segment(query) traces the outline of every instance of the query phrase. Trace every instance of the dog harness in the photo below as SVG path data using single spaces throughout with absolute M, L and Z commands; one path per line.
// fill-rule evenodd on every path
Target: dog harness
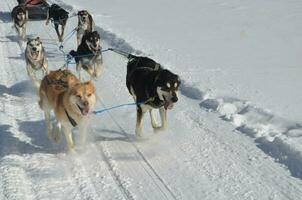
M 63 87 L 64 88 L 68 88 L 68 83 L 66 79 L 67 77 L 70 73 L 70 72 L 63 70 L 60 69 L 58 70 L 63 72 L 63 74 L 59 79 L 55 80 L 51 80 L 47 77 L 46 76 L 47 80 L 47 81 L 49 85 L 52 84 L 59 85 Z
M 64 109 L 64 110 L 69 121 L 73 127 L 76 127 L 77 126 L 77 122 L 69 115 L 66 109 Z

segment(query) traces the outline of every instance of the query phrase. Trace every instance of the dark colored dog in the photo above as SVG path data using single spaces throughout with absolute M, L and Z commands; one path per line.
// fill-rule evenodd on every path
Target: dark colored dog
M 152 126 L 155 131 L 162 130 L 166 129 L 167 125 L 167 109 L 172 109 L 174 103 L 178 102 L 178 90 L 180 83 L 179 76 L 166 69 L 163 69 L 160 64 L 151 59 L 146 57 L 142 57 L 134 56 L 130 54 L 128 58 L 126 82 L 127 87 L 130 93 L 133 97 L 137 104 L 137 110 L 136 133 L 139 137 L 142 132 L 142 127 L 141 123 L 143 115 L 145 112 L 149 111 L 151 119 Z M 152 112 L 153 109 L 159 109 L 161 120 L 161 126 L 157 125 L 155 118 Z
M 60 42 L 63 42 L 63 39 L 65 27 L 69 16 L 69 12 L 68 12 L 61 7 L 56 4 L 52 4 L 48 11 L 48 15 L 46 23 L 46 25 L 48 25 L 50 20 L 52 20 L 54 24 L 56 32 Z M 59 29 L 61 26 L 61 32 Z
M 26 25 L 28 18 L 28 12 L 24 5 L 19 5 L 15 7 L 14 7 L 11 13 L 11 17 L 12 17 L 14 23 L 14 27 L 15 27 L 19 37 L 20 37 L 24 40 L 25 40 L 26 32 Z
M 86 31 L 90 32 L 94 31 L 94 27 L 95 25 L 92 17 L 88 12 L 87 10 L 83 10 L 79 11 L 77 15 L 78 15 L 78 19 L 77 36 L 77 45 L 79 46 L 81 42 L 82 38 Z
M 77 51 L 72 50 L 69 54 L 75 58 L 76 64 L 76 68 L 79 74 L 79 78 L 81 81 L 81 74 L 80 72 L 82 68 L 87 71 L 89 75 L 93 78 L 97 78 L 100 75 L 101 71 L 101 67 L 103 62 L 102 58 L 101 49 L 101 44 L 100 36 L 97 31 L 92 31 L 94 32 L 86 32 L 82 38 L 81 42 L 77 49 Z

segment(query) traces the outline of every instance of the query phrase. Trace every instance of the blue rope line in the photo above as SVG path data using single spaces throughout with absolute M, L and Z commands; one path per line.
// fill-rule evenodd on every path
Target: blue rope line
M 64 48 L 65 43 L 76 33 L 77 29 L 78 28 L 74 28 L 71 32 L 64 37 L 63 41 L 60 46 L 60 48 Z
M 94 111 L 93 110 L 93 114 L 97 115 L 102 113 L 105 112 L 118 108 L 123 107 L 131 106 L 135 106 L 143 104 L 145 102 L 140 102 L 138 103 L 132 103 L 122 104 L 108 108 L 101 109 Z

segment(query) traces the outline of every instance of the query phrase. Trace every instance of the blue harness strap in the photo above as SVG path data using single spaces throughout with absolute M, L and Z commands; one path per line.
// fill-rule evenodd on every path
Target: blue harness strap
M 100 109 L 92 112 L 96 115 L 101 114 L 101 113 L 109 111 L 117 108 L 130 106 L 134 106 L 142 104 L 143 102 L 141 103 L 132 103 L 122 104 L 108 108 Z

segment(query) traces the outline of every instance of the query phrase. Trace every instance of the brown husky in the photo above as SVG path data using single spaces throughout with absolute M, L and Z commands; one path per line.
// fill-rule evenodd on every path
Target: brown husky
M 57 142 L 60 140 L 60 133 L 62 128 L 65 135 L 68 147 L 71 151 L 74 147 L 72 136 L 72 129 L 78 126 L 80 130 L 79 132 L 82 133 L 86 128 L 88 117 L 88 115 L 94 106 L 96 101 L 95 87 L 90 81 L 81 83 L 70 71 L 66 70 L 58 70 L 56 71 L 52 71 L 47 75 L 42 80 L 39 92 L 40 99 L 39 104 L 41 108 L 45 114 L 45 119 L 47 124 L 48 136 L 53 139 Z M 56 127 L 52 129 L 52 125 L 50 119 L 50 113 L 52 109 L 55 113 L 56 121 Z M 86 136 L 81 135 L 82 139 Z

